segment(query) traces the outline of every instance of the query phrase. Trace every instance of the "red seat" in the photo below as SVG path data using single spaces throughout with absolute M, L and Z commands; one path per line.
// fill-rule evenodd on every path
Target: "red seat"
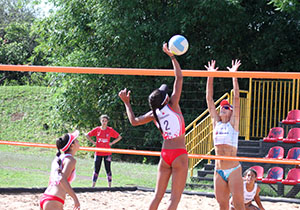
M 293 110 L 289 111 L 289 112 L 286 119 L 281 121 L 283 122 L 281 123 L 286 124 L 293 124 L 300 123 L 300 110 Z
M 300 160 L 300 147 L 294 147 L 290 149 L 289 149 L 286 159 Z
M 281 159 L 283 159 L 284 155 L 284 148 L 280 146 L 273 146 L 275 147 L 271 147 L 268 152 L 267 156 L 265 158 Z
M 291 128 L 288 133 L 287 138 L 284 138 L 283 141 L 285 143 L 295 143 L 300 142 L 300 128 Z
M 286 179 L 282 180 L 282 183 L 288 185 L 295 185 L 299 183 L 300 183 L 300 169 L 298 168 L 293 168 L 289 170 L 288 174 Z
M 251 168 L 255 170 L 257 173 L 257 180 L 262 180 L 264 173 L 264 168 L 261 166 L 255 165 L 257 166 L 252 166 Z
M 266 142 L 273 142 L 282 141 L 282 140 L 284 136 L 284 129 L 281 127 L 275 127 L 271 128 L 267 137 L 263 138 L 263 141 Z
M 281 182 L 283 178 L 284 172 L 283 168 L 279 167 L 273 167 L 268 170 L 267 177 L 262 179 L 262 182 L 265 183 L 274 184 L 278 182 Z

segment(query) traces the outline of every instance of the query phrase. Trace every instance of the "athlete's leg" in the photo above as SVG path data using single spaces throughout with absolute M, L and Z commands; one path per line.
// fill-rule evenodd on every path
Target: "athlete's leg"
M 242 172 L 242 168 L 240 167 L 233 171 L 232 171 L 228 178 L 228 183 L 230 191 L 232 195 L 232 199 L 234 206 L 236 210 L 245 210 L 244 198 L 244 194 L 240 192 L 243 192 L 243 185 Z
M 163 197 L 166 190 L 171 173 L 171 168 L 161 157 L 160 160 L 158 167 L 157 182 L 156 184 L 155 195 L 150 205 L 149 210 L 157 210 L 158 207 L 160 202 Z
M 245 205 L 245 210 L 259 210 L 261 209 L 251 204 L 246 206 Z
M 105 168 L 107 176 L 108 184 L 109 187 L 111 187 L 112 178 L 111 165 L 112 155 L 108 155 L 110 156 L 105 156 L 104 159 Z
M 232 196 L 230 199 L 230 203 L 229 201 L 230 205 L 229 209 L 231 210 L 235 210 L 232 199 Z
M 228 210 L 229 208 L 229 203 L 230 193 L 228 185 L 228 184 L 215 170 L 214 179 L 214 190 L 216 199 L 219 205 L 219 209 L 222 210 Z M 241 192 L 243 192 L 242 190 Z
M 92 187 L 95 187 L 95 185 L 97 181 L 100 169 L 101 168 L 102 156 L 95 156 L 94 171 L 93 178 L 93 182 Z
M 182 193 L 183 193 L 186 183 L 187 174 L 188 170 L 188 158 L 187 154 L 182 154 L 175 159 L 172 164 L 172 183 L 171 198 L 171 202 L 168 208 L 166 209 L 170 210 L 174 210 L 178 208 L 177 207 L 180 201 Z

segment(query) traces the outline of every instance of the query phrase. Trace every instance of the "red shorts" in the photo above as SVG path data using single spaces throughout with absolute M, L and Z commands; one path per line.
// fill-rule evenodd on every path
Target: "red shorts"
M 64 200 L 58 197 L 53 195 L 43 194 L 41 198 L 40 199 L 40 206 L 43 210 L 43 206 L 46 201 L 57 201 L 63 204 L 64 206 Z
M 187 149 L 162 149 L 161 152 L 161 156 L 164 161 L 169 165 L 171 166 L 173 161 L 179 156 L 183 154 L 188 154 L 186 150 Z

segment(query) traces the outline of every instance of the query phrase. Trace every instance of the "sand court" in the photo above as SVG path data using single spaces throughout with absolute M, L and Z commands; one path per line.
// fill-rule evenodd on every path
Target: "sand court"
M 155 193 L 138 190 L 136 191 L 118 191 L 112 192 L 110 191 L 94 192 L 76 193 L 80 201 L 82 210 L 99 210 L 97 209 L 106 210 L 139 210 L 148 209 L 149 204 Z M 0 194 L 0 209 L 11 210 L 16 210 L 20 209 L 25 210 L 39 210 L 39 199 L 42 193 L 21 193 L 19 194 Z M 215 199 L 209 197 L 197 195 L 191 195 L 183 194 L 177 210 L 215 210 L 219 208 Z M 300 209 L 300 204 L 294 203 L 279 202 L 261 201 L 266 210 L 291 210 L 295 209 L 296 210 Z M 170 198 L 170 194 L 166 193 L 158 209 L 161 210 L 166 209 Z M 69 210 L 73 209 L 73 202 L 70 196 L 67 196 L 65 203 L 64 209 Z

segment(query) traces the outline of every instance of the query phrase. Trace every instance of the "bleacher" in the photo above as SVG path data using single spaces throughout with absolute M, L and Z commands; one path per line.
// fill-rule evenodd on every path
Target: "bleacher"
M 254 166 L 258 166 L 258 173 L 260 170 L 260 176 L 258 179 L 258 183 L 268 185 L 276 192 L 278 196 L 282 196 L 294 198 L 300 190 L 300 118 L 298 114 L 300 111 L 292 111 L 297 114 L 295 119 L 288 115 L 287 118 L 279 123 L 280 127 L 271 128 L 267 137 L 259 140 L 239 140 L 237 156 L 244 157 L 254 157 L 280 159 L 288 159 L 299 160 L 299 165 L 276 164 L 266 163 L 261 163 L 241 162 L 243 172 L 247 169 Z M 186 185 L 190 187 L 198 187 L 213 188 L 214 161 L 210 164 L 205 164 L 203 169 L 197 171 L 197 176 L 193 177 L 192 178 L 193 183 Z M 288 185 L 292 185 L 292 188 L 284 187 Z M 200 183 L 206 181 L 205 185 Z M 212 184 L 207 184 L 208 180 Z M 288 188 L 288 192 L 284 191 Z

